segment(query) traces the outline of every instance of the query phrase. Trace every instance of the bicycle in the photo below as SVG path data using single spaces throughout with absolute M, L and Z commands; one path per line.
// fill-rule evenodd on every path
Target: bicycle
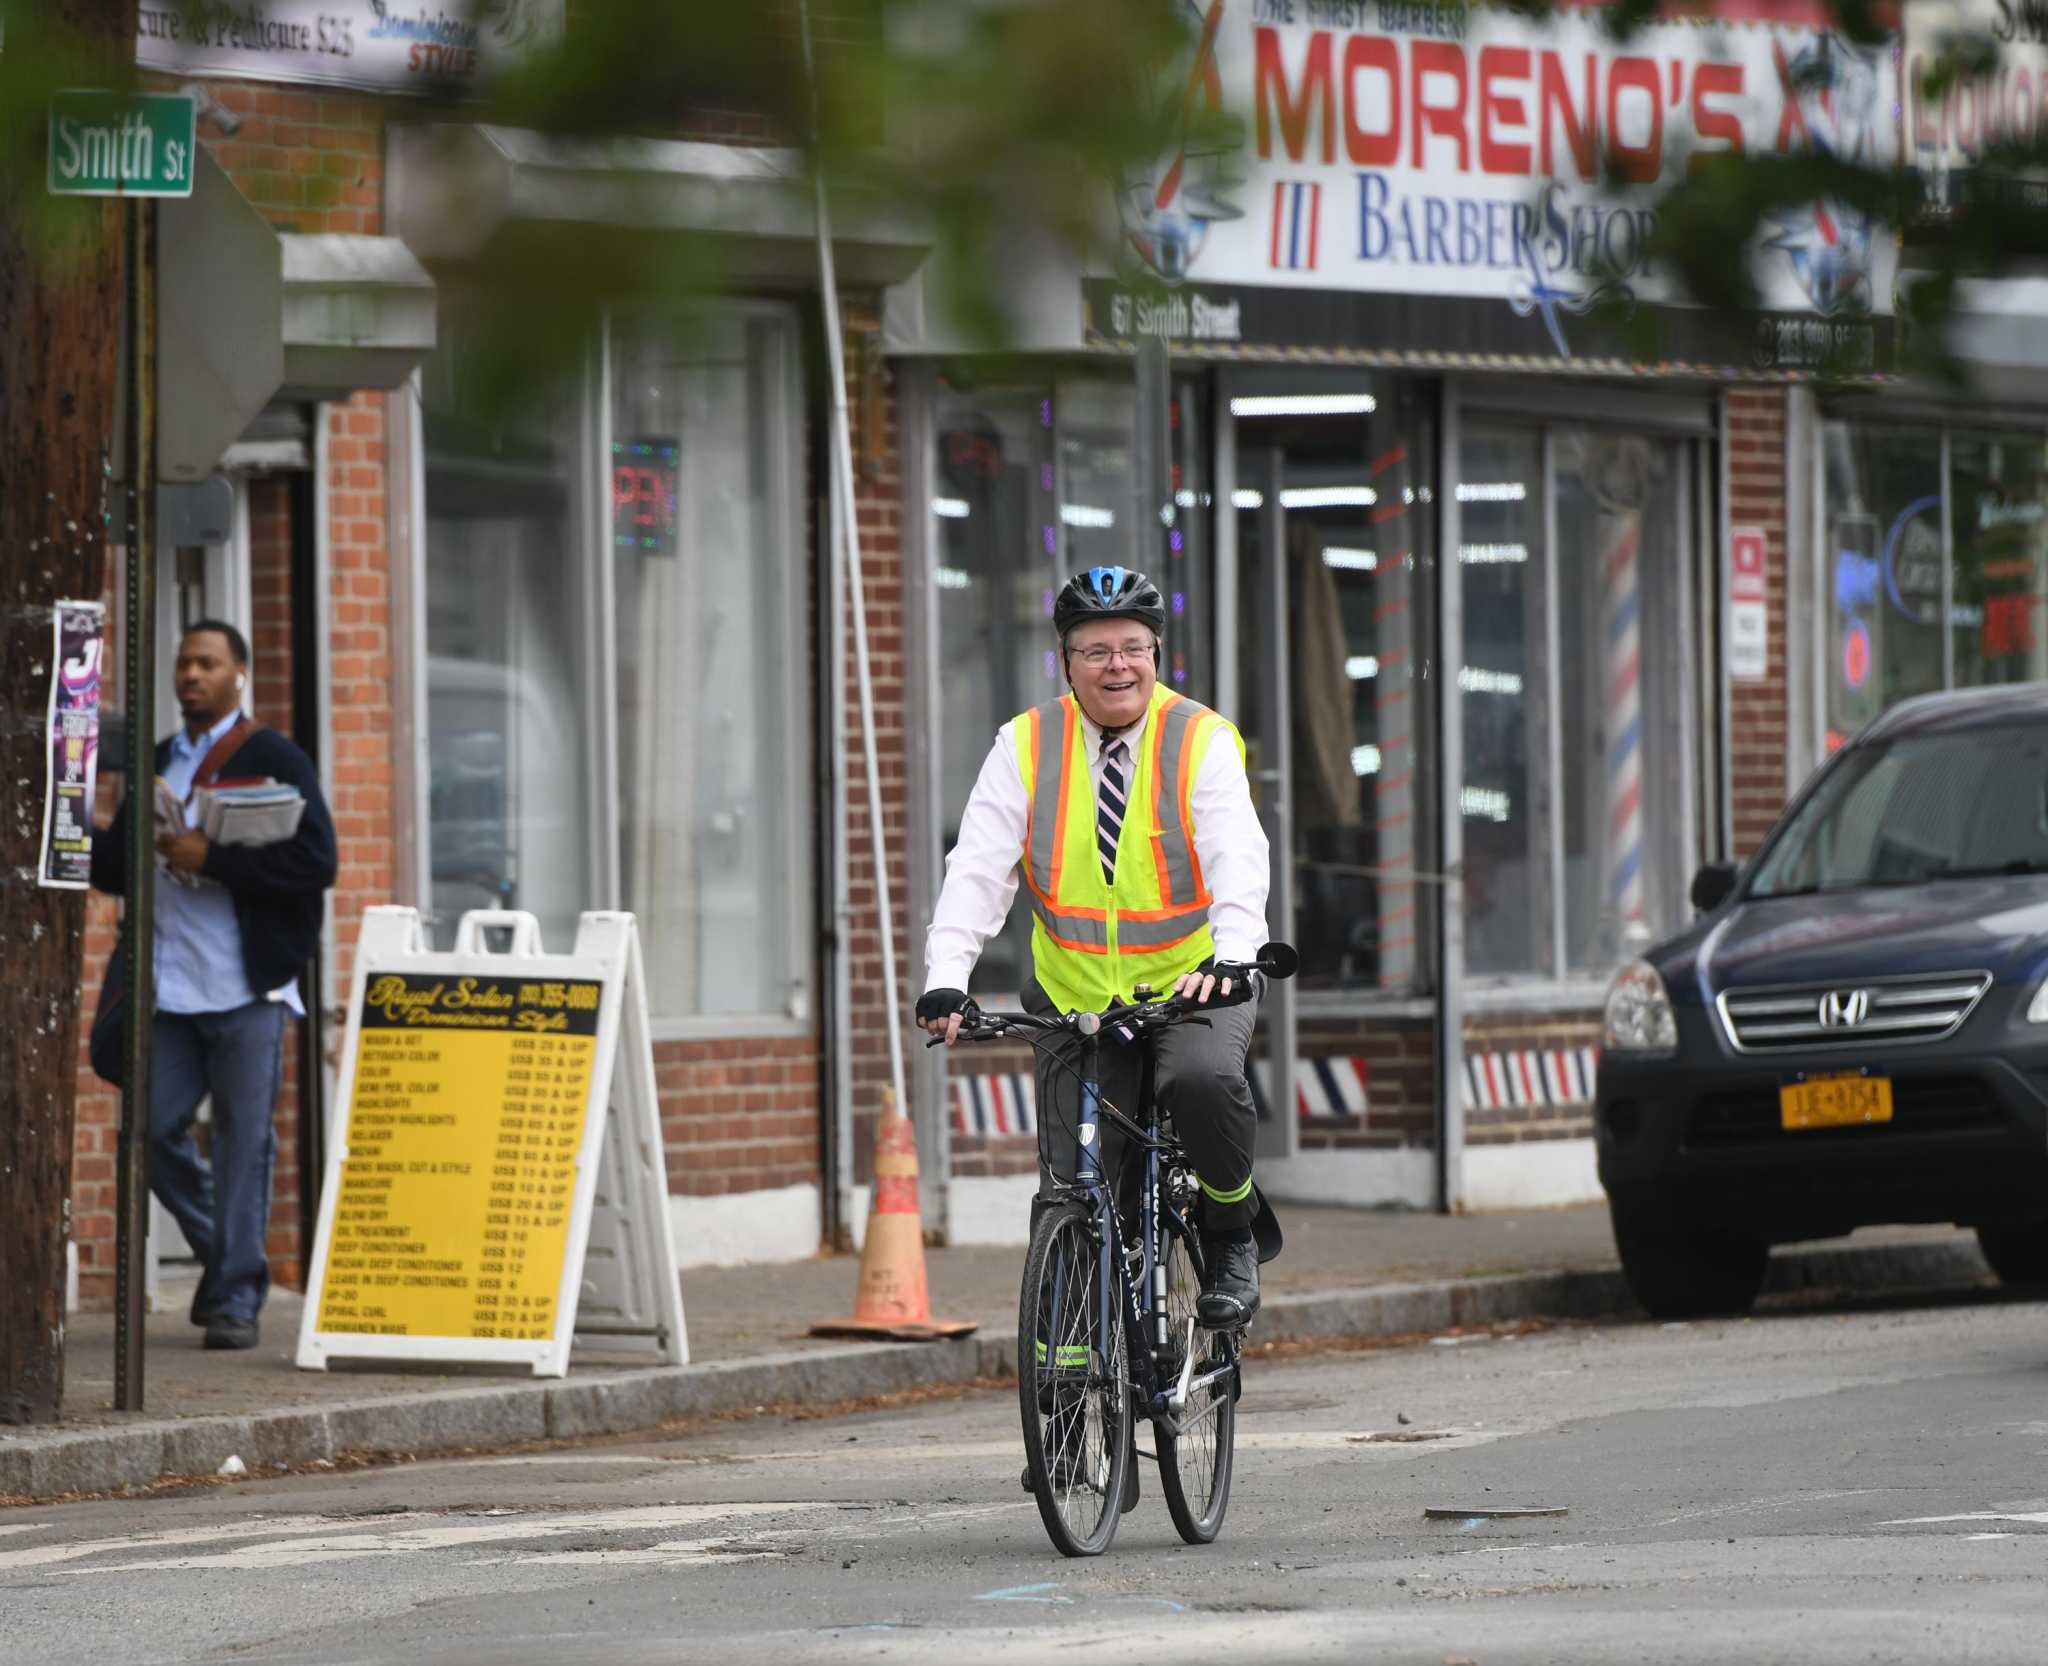
M 1049 1538 L 1067 1556 L 1099 1555 L 1110 1547 L 1121 1519 L 1137 1414 L 1151 1419 L 1163 1492 L 1177 1532 L 1188 1544 L 1209 1544 L 1220 1532 L 1232 1481 L 1236 1403 L 1241 1392 L 1241 1333 L 1201 1327 L 1195 1308 L 1207 1267 L 1194 1216 L 1200 1185 L 1179 1138 L 1160 1122 L 1146 1067 L 1135 1119 L 1099 1096 L 1099 1041 L 1105 1030 L 1132 1043 L 1175 1023 L 1204 1021 L 1206 1007 L 1172 997 L 1061 1015 L 971 1010 L 958 1038 L 983 1042 L 1016 1036 L 1039 1048 L 1045 1037 L 1067 1033 L 1082 1037 L 1076 1179 L 1053 1183 L 1051 1203 L 1036 1219 L 1025 1261 L 1019 1309 L 1018 1370 L 1027 1475 Z M 1144 1153 L 1135 1242 L 1129 1244 L 1102 1160 L 1099 1133 L 1104 1118 L 1124 1132 L 1128 1156 Z M 1253 966 L 1271 978 L 1291 977 L 1298 962 L 1290 946 L 1269 942 Z

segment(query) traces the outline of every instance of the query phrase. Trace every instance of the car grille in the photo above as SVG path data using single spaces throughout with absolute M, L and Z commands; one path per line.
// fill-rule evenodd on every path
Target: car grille
M 1973 1075 L 1896 1079 L 1893 1084 L 1893 1120 L 1884 1124 L 1854 1124 L 1839 1129 L 1787 1131 L 1782 1127 L 1779 1096 L 1775 1088 L 1764 1087 L 1711 1094 L 1698 1101 L 1687 1120 L 1685 1143 L 1691 1147 L 1849 1139 L 1883 1140 L 1905 1135 L 1964 1132 L 1999 1127 L 2003 1120 L 2001 1109 L 1987 1085 Z
M 1989 973 L 1978 971 L 1916 977 L 1746 989 L 1722 993 L 1717 1003 L 1727 1035 L 1739 1052 L 1759 1053 L 1928 1042 L 1946 1038 L 1959 1028 L 1993 981 Z

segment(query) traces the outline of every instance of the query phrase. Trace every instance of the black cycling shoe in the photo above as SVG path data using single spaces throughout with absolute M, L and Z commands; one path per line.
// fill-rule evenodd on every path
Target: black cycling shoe
M 1238 1330 L 1247 1324 L 1260 1307 L 1259 1279 L 1256 1243 L 1248 1232 L 1242 1239 L 1229 1241 L 1209 1240 L 1206 1245 L 1208 1266 L 1202 1293 L 1198 1298 L 1196 1310 L 1200 1324 L 1213 1331 Z

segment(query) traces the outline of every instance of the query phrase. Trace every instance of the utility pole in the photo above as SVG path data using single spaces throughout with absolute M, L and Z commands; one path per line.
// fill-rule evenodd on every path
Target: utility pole
M 127 85 L 133 78 L 137 0 L 44 0 L 10 12 L 0 73 L 0 782 L 0 1023 L 0 1423 L 54 1422 L 63 1402 L 65 1272 L 72 1170 L 84 897 L 37 884 L 55 602 L 102 594 L 111 509 L 109 453 L 116 423 L 116 356 L 122 305 L 122 205 L 110 200 L 45 195 L 46 107 L 35 87 Z

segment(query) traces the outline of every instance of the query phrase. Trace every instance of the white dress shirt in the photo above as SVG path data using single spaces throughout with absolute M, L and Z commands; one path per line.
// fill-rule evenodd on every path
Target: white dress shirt
M 928 932 L 925 988 L 965 989 L 982 948 L 1005 924 L 1019 881 L 1018 866 L 1026 841 L 1029 801 L 1017 763 L 1013 722 L 1002 725 L 963 811 L 957 841 L 946 862 L 946 875 Z M 1236 745 L 1220 733 L 1205 749 L 1190 795 L 1196 855 L 1211 896 L 1209 921 L 1219 960 L 1250 961 L 1267 939 L 1266 907 L 1270 880 L 1270 846 L 1251 800 L 1248 779 Z M 1104 766 L 1101 756 L 1103 731 L 1081 712 L 1091 784 L 1099 791 Z M 1151 714 L 1120 734 L 1135 761 Z

